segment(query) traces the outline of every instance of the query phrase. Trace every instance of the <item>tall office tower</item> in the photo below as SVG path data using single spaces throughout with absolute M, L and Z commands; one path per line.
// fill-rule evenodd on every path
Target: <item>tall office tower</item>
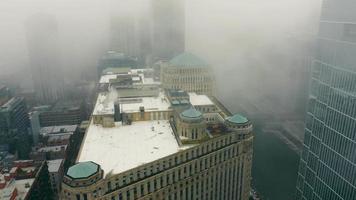
M 151 29 L 149 19 L 145 16 L 115 16 L 111 17 L 110 49 L 119 53 L 122 53 L 129 56 L 137 59 L 140 65 L 144 65 L 149 62 L 152 53 L 151 46 Z
M 62 97 L 63 93 L 63 75 L 60 60 L 58 41 L 58 33 L 56 20 L 53 15 L 41 14 L 37 14 L 29 18 L 26 24 L 28 48 L 31 68 L 33 84 L 37 99 L 42 103 L 51 103 Z
M 134 57 L 138 57 L 139 53 L 138 27 L 138 24 L 136 19 L 135 16 L 112 16 L 111 19 L 111 25 L 110 30 L 111 28 L 110 37 L 111 37 L 110 46 L 111 50 L 126 54 L 126 55 Z
M 0 106 L 7 102 L 10 98 L 11 97 L 10 93 L 9 88 L 5 87 L 7 86 L 1 85 L 0 86 Z
M 30 127 L 30 123 L 27 111 L 26 104 L 23 98 L 19 97 L 14 97 L 1 106 L 0 107 L 0 144 L 10 144 L 10 151 L 13 153 L 17 152 L 20 158 L 23 159 L 27 158 L 30 148 L 28 129 Z
M 152 0 L 151 5 L 153 21 L 152 28 L 152 41 L 153 61 L 162 60 L 169 60 L 180 53 L 184 52 L 185 48 L 185 5 L 184 0 Z
M 296 199 L 301 200 L 331 200 L 347 200 L 356 199 L 356 94 L 356 14 L 355 10 L 356 6 L 356 1 L 352 0 L 325 0 L 323 4 L 315 57 L 313 64 L 311 78 L 311 86 L 309 94 L 309 102 L 307 114 L 304 145 L 300 163 L 297 182 Z

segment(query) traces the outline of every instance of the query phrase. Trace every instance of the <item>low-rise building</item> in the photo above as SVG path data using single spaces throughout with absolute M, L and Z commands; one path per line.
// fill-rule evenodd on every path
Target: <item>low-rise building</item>
M 67 155 L 67 145 L 62 145 L 58 146 L 53 146 L 35 147 L 35 148 L 30 154 L 30 158 L 37 161 L 51 160 L 58 159 L 65 159 Z
M 13 162 L 12 168 L 10 170 L 6 169 L 0 170 L 0 200 L 17 200 L 38 199 L 42 199 L 45 197 L 38 191 L 44 190 L 43 186 L 49 183 L 43 182 L 47 179 L 43 179 L 43 173 L 46 174 L 44 170 L 48 169 L 44 167 L 44 162 L 35 162 L 32 160 L 19 160 Z
M 125 53 L 122 53 L 114 51 L 109 51 L 104 55 L 103 55 L 101 59 L 99 61 L 97 68 L 98 76 L 100 77 L 103 71 L 108 68 L 124 68 L 128 67 L 133 68 L 137 68 L 138 66 L 138 61 L 137 59 L 124 54 Z
M 54 126 L 44 127 L 40 129 L 40 136 L 42 144 L 46 145 L 47 146 L 55 146 L 70 145 L 70 140 L 73 134 L 78 134 L 79 130 L 78 125 L 63 125 L 61 126 Z
M 50 110 L 41 112 L 39 115 L 40 125 L 42 127 L 52 126 L 67 125 L 78 125 L 82 122 L 81 121 L 85 119 L 85 109 L 82 101 L 58 101 Z
M 49 176 L 51 184 L 52 191 L 53 191 L 56 197 L 57 199 L 61 188 L 61 184 L 63 176 L 64 171 L 63 173 L 64 167 L 63 169 L 64 160 L 62 159 L 58 159 L 54 160 L 51 160 L 47 161 Z

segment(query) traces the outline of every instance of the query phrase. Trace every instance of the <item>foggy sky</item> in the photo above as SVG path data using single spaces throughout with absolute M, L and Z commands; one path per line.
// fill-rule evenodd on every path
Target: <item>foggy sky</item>
M 278 57 L 284 57 L 283 52 L 298 52 L 300 47 L 290 41 L 290 37 L 308 37 L 316 32 L 320 9 L 321 0 L 271 0 L 267 1 L 255 0 L 186 0 L 186 49 L 201 56 L 210 63 L 216 71 L 220 92 L 225 95 L 231 95 L 231 91 L 240 91 L 247 95 L 258 94 L 260 99 L 266 94 L 270 94 L 274 90 L 288 91 L 291 80 L 290 76 L 294 67 L 283 62 L 277 63 Z M 0 0 L 0 77 L 29 73 L 29 65 L 24 23 L 27 18 L 36 13 L 44 13 L 53 14 L 57 19 L 63 62 L 63 70 L 67 79 L 77 78 L 87 71 L 94 70 L 99 56 L 108 49 L 110 15 L 140 15 L 148 10 L 149 0 L 18 0 Z

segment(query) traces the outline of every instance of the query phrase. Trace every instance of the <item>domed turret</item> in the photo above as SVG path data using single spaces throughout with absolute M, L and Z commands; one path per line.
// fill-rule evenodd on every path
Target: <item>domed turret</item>
M 66 174 L 65 174 L 63 182 L 68 185 L 72 187 L 85 187 L 91 185 L 102 178 L 103 172 L 101 169 L 100 165 L 90 161 L 86 162 L 81 162 L 74 165 L 70 167 L 69 168 Z
M 239 114 L 236 114 L 232 116 L 225 119 L 225 123 L 228 128 L 232 130 L 236 131 L 243 134 L 247 134 L 251 132 L 252 130 L 252 125 L 250 121 L 245 117 Z
M 180 136 L 184 139 L 192 140 L 196 140 L 204 138 L 206 135 L 206 124 L 203 116 L 201 112 L 192 107 L 180 113 L 179 117 L 179 121 L 177 129 Z
M 181 113 L 180 116 L 183 121 L 192 122 L 199 122 L 203 120 L 204 120 L 202 113 L 194 108 L 190 108 L 186 110 Z

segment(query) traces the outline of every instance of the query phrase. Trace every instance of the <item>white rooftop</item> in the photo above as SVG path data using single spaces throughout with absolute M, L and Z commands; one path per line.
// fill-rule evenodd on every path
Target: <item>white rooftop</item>
M 48 171 L 51 173 L 55 173 L 58 172 L 62 164 L 63 160 L 64 159 L 57 159 L 55 160 L 48 160 L 47 163 L 48 167 Z
M 67 147 L 67 145 L 60 145 L 58 146 L 49 146 L 43 147 L 38 149 L 37 152 L 57 152 L 62 150 L 63 149 L 65 150 Z
M 16 180 L 15 185 L 16 189 L 17 187 L 18 193 L 18 199 L 25 199 L 31 187 L 28 187 L 33 185 L 31 184 L 33 184 L 35 180 L 34 178 L 29 178 L 31 179 Z
M 49 135 L 47 134 L 52 134 L 67 133 L 71 132 L 73 133 L 77 129 L 77 125 L 63 125 L 59 126 L 54 126 L 42 127 L 40 130 L 40 134 L 44 136 Z
M 101 77 L 99 81 L 100 84 L 110 83 L 110 80 L 116 79 L 121 76 L 130 75 L 132 76 L 132 80 L 141 83 L 133 83 L 136 84 L 159 84 L 161 83 L 153 80 L 155 79 L 148 77 L 146 77 L 144 73 L 147 72 L 151 72 L 152 74 L 152 69 L 132 69 L 126 73 L 120 74 L 116 74 L 110 73 L 101 75 Z
M 117 93 L 114 89 L 109 92 L 105 92 L 99 93 L 93 113 L 93 115 L 113 115 L 114 113 L 114 102 L 116 101 L 117 97 Z
M 63 134 L 54 135 L 50 135 L 47 141 L 50 142 L 58 141 L 69 140 L 72 134 L 68 134 L 66 132 L 63 136 Z
M 7 183 L 7 184 L 4 188 L 0 190 L 0 199 L 3 200 L 11 200 L 11 195 L 12 193 L 15 189 L 16 187 L 17 193 L 16 199 L 25 199 L 35 179 L 33 178 L 29 178 L 31 179 L 15 180 L 14 179 Z
M 111 81 L 109 80 L 115 79 L 117 78 L 117 74 L 104 74 L 106 75 L 102 75 L 99 82 L 101 84 L 108 83 Z
M 214 105 L 214 104 L 208 96 L 204 95 L 199 95 L 195 93 L 188 93 L 189 95 L 190 103 L 194 106 L 212 105 Z
M 148 97 L 130 98 L 126 98 L 121 100 L 120 107 L 121 111 L 127 113 L 131 113 L 138 112 L 140 111 L 140 107 L 144 106 L 145 111 L 163 111 L 170 110 L 171 105 L 169 101 L 161 91 L 157 97 Z
M 133 122 L 132 125 L 123 125 L 118 122 L 114 128 L 104 128 L 100 125 L 95 125 L 91 122 L 84 139 L 82 147 L 78 157 L 78 162 L 92 161 L 100 165 L 104 171 L 105 174 L 112 173 L 118 174 L 128 170 L 153 161 L 172 154 L 182 149 L 178 144 L 173 134 L 173 131 L 168 121 L 163 120 L 161 121 L 149 121 Z

